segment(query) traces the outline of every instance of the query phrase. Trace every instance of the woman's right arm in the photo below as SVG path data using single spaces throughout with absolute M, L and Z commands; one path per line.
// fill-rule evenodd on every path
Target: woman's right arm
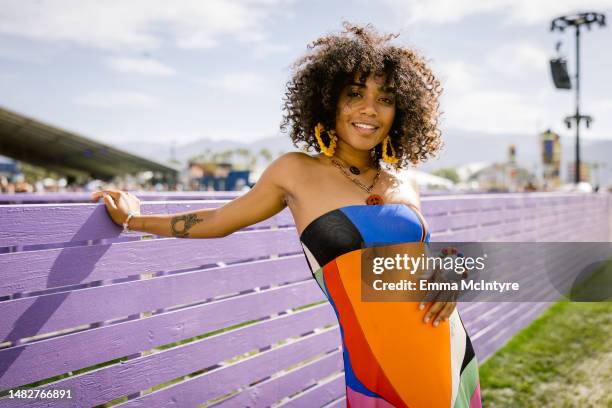
M 96 201 L 103 196 L 107 210 L 115 223 L 121 225 L 126 218 L 129 210 L 137 214 L 128 222 L 131 230 L 141 231 L 161 236 L 184 238 L 206 238 L 223 237 L 243 228 L 271 217 L 286 207 L 286 197 L 291 189 L 291 184 L 297 174 L 301 153 L 288 153 L 278 158 L 269 165 L 253 188 L 243 195 L 218 208 L 212 209 L 204 209 L 172 214 L 140 215 L 140 201 L 130 193 L 117 190 L 103 190 L 92 194 L 92 200 Z

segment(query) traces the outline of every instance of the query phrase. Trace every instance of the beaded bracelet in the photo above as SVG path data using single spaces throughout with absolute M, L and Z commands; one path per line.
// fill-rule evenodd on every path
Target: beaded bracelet
M 133 216 L 138 215 L 130 211 L 127 216 L 125 221 L 123 223 L 123 231 L 124 233 L 131 232 L 131 231 L 129 228 L 129 222 Z

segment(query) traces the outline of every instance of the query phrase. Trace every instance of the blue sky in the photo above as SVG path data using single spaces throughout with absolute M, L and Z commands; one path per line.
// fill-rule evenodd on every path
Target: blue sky
M 446 135 L 455 130 L 531 136 L 549 127 L 567 135 L 575 133 L 564 128 L 561 118 L 574 112 L 574 92 L 554 90 L 547 60 L 556 55 L 555 44 L 559 39 L 573 75 L 574 67 L 574 33 L 549 32 L 551 18 L 579 11 L 600 11 L 612 19 L 612 0 L 539 0 L 318 1 L 249 0 L 217 1 L 106 0 L 0 1 L 0 106 L 26 114 L 109 144 L 174 141 L 180 145 L 203 138 L 249 141 L 277 135 L 282 116 L 281 103 L 285 82 L 290 78 L 290 65 L 306 51 L 306 45 L 324 33 L 339 31 L 343 20 L 372 24 L 381 32 L 401 33 L 396 43 L 417 48 L 428 60 L 443 84 L 441 129 Z M 583 113 L 596 117 L 591 129 L 582 132 L 585 137 L 612 139 L 612 53 L 608 52 L 612 37 L 612 27 L 596 28 L 582 36 L 581 84 Z

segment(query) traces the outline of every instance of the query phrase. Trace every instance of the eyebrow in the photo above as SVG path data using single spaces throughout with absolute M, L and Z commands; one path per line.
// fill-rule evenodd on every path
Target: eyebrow
M 377 88 L 379 89 L 377 90 L 388 93 L 394 93 L 396 89 L 390 86 L 381 86 Z M 350 82 L 348 85 L 352 86 L 356 86 L 361 88 L 365 88 L 366 86 L 365 84 L 356 82 Z

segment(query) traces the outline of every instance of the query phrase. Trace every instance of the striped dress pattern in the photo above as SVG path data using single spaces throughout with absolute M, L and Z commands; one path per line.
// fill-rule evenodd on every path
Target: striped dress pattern
M 471 342 L 456 307 L 448 320 L 435 327 L 422 321 L 424 313 L 415 302 L 365 302 L 361 300 L 361 263 L 363 250 L 381 243 L 392 244 L 411 242 L 429 242 L 430 236 L 425 219 L 415 206 L 387 203 L 375 205 L 348 205 L 325 213 L 315 219 L 305 228 L 300 237 L 301 244 L 313 276 L 335 311 L 341 332 L 345 377 L 347 407 L 415 408 L 428 407 L 472 408 L 481 407 L 478 364 Z

